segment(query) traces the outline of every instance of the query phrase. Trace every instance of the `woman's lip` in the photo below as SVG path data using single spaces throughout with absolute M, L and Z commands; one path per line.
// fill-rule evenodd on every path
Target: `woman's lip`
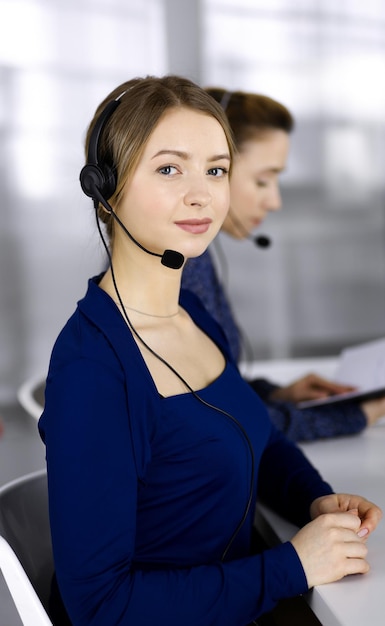
M 207 232 L 208 229 L 212 222 L 212 220 L 207 218 L 208 219 L 195 219 L 180 221 L 175 222 L 178 227 L 187 232 L 194 234 L 201 234 Z

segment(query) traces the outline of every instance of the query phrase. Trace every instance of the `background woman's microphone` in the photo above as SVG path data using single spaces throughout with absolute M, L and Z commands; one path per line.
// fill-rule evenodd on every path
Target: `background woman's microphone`
M 263 248 L 267 248 L 271 246 L 272 242 L 268 236 L 264 235 L 258 235 L 254 236 L 249 233 L 243 226 L 241 222 L 229 211 L 228 215 L 236 228 L 238 229 L 243 236 L 251 241 L 258 247 Z

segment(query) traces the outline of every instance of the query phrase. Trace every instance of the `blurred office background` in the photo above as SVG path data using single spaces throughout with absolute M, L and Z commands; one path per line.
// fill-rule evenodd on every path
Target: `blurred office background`
M 104 257 L 95 226 L 91 201 L 82 195 L 77 177 L 83 162 L 83 134 L 97 104 L 114 86 L 135 75 L 181 73 L 205 85 L 262 92 L 280 100 L 291 109 L 297 122 L 287 171 L 282 178 L 284 209 L 267 220 L 264 230 L 274 241 L 269 250 L 257 250 L 251 242 L 233 242 L 223 235 L 220 240 L 227 262 L 218 264 L 249 346 L 248 355 L 257 359 L 336 354 L 345 345 L 385 336 L 385 4 L 383 0 L 115 0 L 0 0 L 0 402 L 12 402 L 23 379 L 46 371 L 53 340 L 85 291 L 87 278 L 102 269 Z

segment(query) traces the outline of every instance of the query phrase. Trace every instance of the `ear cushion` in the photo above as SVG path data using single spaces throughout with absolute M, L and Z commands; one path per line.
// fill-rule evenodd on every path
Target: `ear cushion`
M 95 195 L 95 188 L 97 188 L 100 194 L 107 200 L 112 196 L 116 188 L 116 178 L 115 169 L 105 164 L 101 167 L 95 164 L 86 164 L 82 169 L 79 176 L 82 189 L 86 195 L 96 200 L 98 199 Z
M 100 115 L 91 134 L 89 141 L 88 155 L 86 164 L 82 169 L 79 176 L 81 186 L 84 193 L 98 203 L 101 195 L 106 202 L 114 194 L 117 184 L 116 168 L 107 162 L 99 162 L 99 140 L 102 132 L 108 120 L 120 103 L 120 98 L 110 101 Z

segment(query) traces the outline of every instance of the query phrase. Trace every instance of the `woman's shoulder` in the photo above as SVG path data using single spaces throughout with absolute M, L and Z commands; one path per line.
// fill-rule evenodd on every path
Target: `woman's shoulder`
M 51 363 L 62 366 L 78 359 L 100 360 L 107 365 L 115 361 L 116 357 L 123 348 L 128 351 L 134 347 L 131 333 L 127 332 L 126 326 L 114 302 L 98 285 L 97 277 L 89 280 L 87 290 L 83 298 L 78 301 L 76 308 L 59 333 L 52 351 Z M 122 337 L 126 337 L 126 341 L 122 341 Z

